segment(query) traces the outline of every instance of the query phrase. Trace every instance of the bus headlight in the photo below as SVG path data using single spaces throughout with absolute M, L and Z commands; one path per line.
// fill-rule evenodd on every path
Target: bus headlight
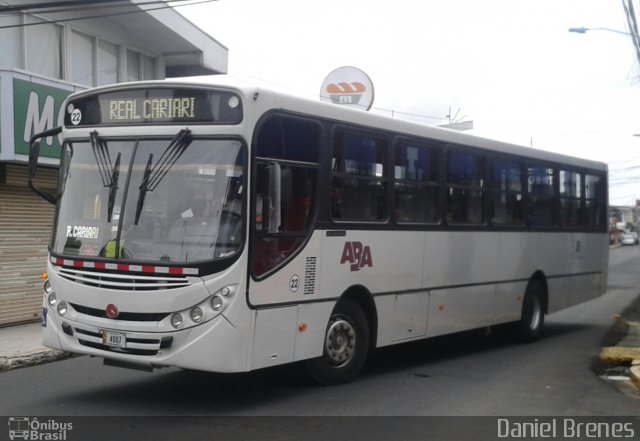
M 198 324 L 199 323 L 203 321 L 204 315 L 202 308 L 201 308 L 197 306 L 197 307 L 192 308 L 190 312 L 190 317 L 193 322 Z
M 68 309 L 67 304 L 65 301 L 61 301 L 58 305 L 57 310 L 60 315 L 63 316 L 67 313 Z
M 171 320 L 171 325 L 176 329 L 180 328 L 182 326 L 183 322 L 183 318 L 181 314 L 180 313 L 176 313 L 172 315 Z
M 183 310 L 173 312 L 163 320 L 163 325 L 166 330 L 170 326 L 175 330 L 182 330 L 191 328 L 208 322 L 222 313 L 231 303 L 237 289 L 237 285 L 230 285 L 221 288 L 212 295 L 201 301 L 200 303 Z
M 57 301 L 57 297 L 56 293 L 52 291 L 47 297 L 47 301 L 50 306 L 53 307 L 56 305 Z
M 44 290 L 47 295 L 50 295 L 52 292 L 53 294 L 53 288 L 52 288 L 50 283 L 49 280 L 46 280 L 44 283 Z
M 221 296 L 217 295 L 214 295 L 211 300 L 211 304 L 212 308 L 215 312 L 217 312 L 221 311 L 224 305 L 224 302 Z

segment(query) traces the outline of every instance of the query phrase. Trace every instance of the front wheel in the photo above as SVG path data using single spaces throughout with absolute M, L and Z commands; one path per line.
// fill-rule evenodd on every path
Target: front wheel
M 368 354 L 370 338 L 367 319 L 361 307 L 353 300 L 349 298 L 343 298 L 336 306 L 330 318 L 325 334 L 323 356 L 307 361 L 307 367 L 312 378 L 318 382 L 325 385 L 344 383 L 352 380 L 358 375 L 364 364 Z

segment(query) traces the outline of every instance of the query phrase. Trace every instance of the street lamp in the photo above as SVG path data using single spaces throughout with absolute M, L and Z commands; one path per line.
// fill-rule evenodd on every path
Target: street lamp
M 631 33 L 605 27 L 590 28 L 582 27 L 573 27 L 569 28 L 569 32 L 584 34 L 588 31 L 593 30 L 602 30 L 607 31 L 626 36 L 631 38 L 635 51 L 638 62 L 640 62 L 640 37 L 637 31 L 638 30 L 634 31 L 632 26 L 632 31 Z M 631 26 L 631 20 L 630 23 Z
M 609 28 L 603 27 L 594 28 L 578 27 L 573 27 L 568 30 L 570 32 L 584 34 L 588 31 L 595 30 L 603 30 L 612 32 L 617 33 L 623 35 L 630 36 L 631 34 L 621 31 Z

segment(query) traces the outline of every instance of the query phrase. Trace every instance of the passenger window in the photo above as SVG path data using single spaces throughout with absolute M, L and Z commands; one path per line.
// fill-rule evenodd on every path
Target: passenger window
M 399 223 L 435 223 L 439 220 L 438 207 L 438 199 L 439 187 L 438 183 L 439 169 L 439 153 L 437 149 L 416 143 L 400 142 L 396 149 L 394 176 L 395 202 L 394 219 Z
M 598 228 L 606 226 L 606 215 L 607 211 L 606 202 L 606 193 L 604 181 L 600 176 L 592 175 L 585 175 L 585 206 L 584 213 L 586 226 L 592 228 Z
M 484 160 L 480 156 L 455 150 L 448 153 L 447 178 L 447 222 L 451 224 L 480 224 L 484 221 L 483 208 L 484 184 L 483 171 Z
M 529 223 L 533 226 L 541 226 L 545 227 L 554 226 L 558 224 L 557 214 L 555 208 L 555 172 L 554 168 L 534 166 L 528 168 L 528 192 L 530 200 L 529 211 Z
M 335 137 L 332 161 L 331 218 L 340 221 L 367 221 L 378 222 L 386 220 L 387 216 L 386 201 L 387 180 L 385 174 L 386 140 L 369 135 L 338 132 Z
M 520 163 L 514 161 L 503 159 L 495 159 L 492 163 L 491 192 L 492 215 L 491 222 L 493 225 L 514 226 L 524 225 L 523 204 L 522 168 Z
M 582 182 L 582 175 L 573 171 L 560 170 L 559 176 L 560 210 L 560 220 L 563 227 L 578 227 L 581 223 L 581 204 Z
M 316 122 L 299 119 L 280 116 L 272 116 L 261 125 L 256 146 L 256 157 L 313 163 L 318 161 L 320 134 L 320 127 Z

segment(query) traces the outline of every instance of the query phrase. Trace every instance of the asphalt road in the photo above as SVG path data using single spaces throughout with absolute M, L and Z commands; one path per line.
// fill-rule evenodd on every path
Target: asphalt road
M 480 332 L 471 332 L 378 350 L 373 355 L 360 378 L 351 384 L 333 387 L 314 386 L 306 377 L 299 366 L 293 365 L 243 374 L 225 375 L 166 369 L 149 373 L 103 366 L 100 359 L 80 357 L 34 367 L 0 373 L 0 415 L 101 416 L 139 415 L 154 416 L 353 416 L 417 416 L 432 415 L 473 416 L 561 416 L 638 415 L 640 400 L 622 393 L 600 379 L 594 372 L 594 365 L 603 342 L 612 324 L 612 316 L 623 311 L 640 293 L 640 245 L 611 250 L 609 291 L 600 298 L 548 316 L 543 339 L 536 343 L 523 345 L 498 341 Z

